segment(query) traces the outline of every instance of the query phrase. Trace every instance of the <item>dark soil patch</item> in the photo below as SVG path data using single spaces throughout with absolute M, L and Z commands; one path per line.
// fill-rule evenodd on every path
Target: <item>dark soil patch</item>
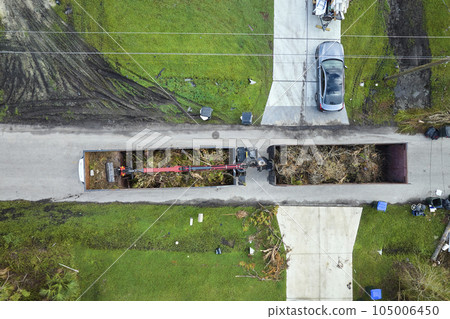
M 43 212 L 48 212 L 52 211 L 56 209 L 56 206 L 53 204 L 45 206 L 43 210 L 45 211 Z
M 259 12 L 263 18 L 265 22 L 266 21 L 269 19 L 269 13 L 267 12 Z
M 398 58 L 399 67 L 401 71 L 431 62 L 431 52 L 426 32 L 424 28 L 424 18 L 422 0 L 388 0 L 390 7 L 390 13 L 387 20 L 389 40 L 390 44 Z M 425 70 L 404 75 L 398 78 L 397 85 L 395 89 L 395 109 L 400 110 L 411 108 L 420 108 L 429 107 L 431 103 L 430 86 L 431 69 Z M 413 36 L 406 38 L 400 38 L 396 36 Z M 412 38 L 415 36 L 426 36 L 423 38 Z
M 416 253 L 416 249 L 414 247 L 410 246 L 409 246 L 405 243 L 404 245 L 397 247 L 384 247 L 382 251 L 384 255 L 390 255 L 407 254 Z
M 226 240 L 223 236 L 221 239 L 221 244 L 225 245 L 229 247 L 234 248 L 235 242 L 235 240 L 227 241 L 229 240 Z
M 49 216 L 50 219 L 52 223 L 57 225 L 64 224 L 68 219 L 76 217 L 80 217 L 83 215 L 82 214 L 78 212 L 74 212 L 69 209 L 57 209 L 56 211 L 52 211 Z
M 441 267 L 443 267 L 449 270 L 450 270 L 450 253 L 447 251 L 441 251 L 439 255 L 437 260 L 440 262 Z
M 0 221 L 2 221 L 10 219 L 14 220 L 19 218 L 20 217 L 21 217 L 25 214 L 18 212 L 15 211 L 17 210 L 13 207 L 9 207 L 11 208 L 2 209 L 4 210 L 0 211 Z
M 101 54 L 88 55 L 84 54 L 44 54 L 38 52 L 86 52 L 99 53 L 95 49 L 87 44 L 78 34 L 52 33 L 20 33 L 8 33 L 0 38 L 0 51 L 22 52 L 0 55 L 0 89 L 3 93 L 0 102 L 0 111 L 7 111 L 2 122 L 51 125 L 66 124 L 85 126 L 111 125 L 117 123 L 163 122 L 168 115 L 159 108 L 165 104 L 172 115 L 177 114 L 184 119 L 189 120 L 186 113 L 173 98 L 154 84 L 148 89 L 115 72 L 111 66 L 106 62 Z M 20 1 L 4 0 L 5 14 L 1 22 L 6 30 L 58 31 L 73 32 L 73 28 L 63 22 L 59 16 L 49 7 L 47 0 Z

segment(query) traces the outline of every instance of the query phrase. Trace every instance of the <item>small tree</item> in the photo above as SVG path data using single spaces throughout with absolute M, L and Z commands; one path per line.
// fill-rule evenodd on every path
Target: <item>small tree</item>
M 448 285 L 448 280 L 450 277 L 450 272 L 446 269 L 442 267 L 433 267 L 425 261 L 418 258 L 416 258 L 411 262 L 398 262 L 396 265 L 400 285 L 399 294 L 400 299 L 404 300 L 425 301 L 433 301 L 450 300 L 450 289 Z

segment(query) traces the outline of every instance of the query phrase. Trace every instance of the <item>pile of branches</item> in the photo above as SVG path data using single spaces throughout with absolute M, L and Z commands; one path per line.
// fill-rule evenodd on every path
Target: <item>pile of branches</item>
M 232 171 L 198 171 L 185 173 L 181 172 L 163 172 L 150 174 L 136 173 L 132 182 L 132 187 L 137 188 L 156 188 L 179 187 L 197 187 L 208 186 L 233 185 L 233 175 Z M 146 167 L 152 167 L 187 166 L 203 166 L 229 164 L 229 155 L 227 151 L 212 149 L 201 149 L 194 152 L 193 150 L 171 150 L 169 158 L 164 151 L 146 152 L 144 160 Z
M 394 263 L 395 274 L 398 275 L 399 289 L 397 295 L 399 301 L 431 301 L 450 300 L 450 289 L 447 283 L 450 273 L 448 269 L 441 267 L 434 267 L 425 260 L 415 256 L 411 261 L 398 261 Z
M 245 217 L 244 224 L 244 230 L 248 230 L 249 226 L 254 226 L 257 230 L 255 235 L 251 236 L 252 242 L 255 241 L 255 246 L 260 247 L 259 251 L 262 253 L 262 258 L 264 263 L 263 267 L 257 265 L 257 263 L 248 263 L 244 261 L 240 261 L 240 266 L 242 266 L 248 275 L 236 277 L 246 277 L 255 278 L 262 281 L 266 280 L 279 281 L 283 278 L 283 272 L 287 269 L 288 265 L 287 253 L 289 252 L 289 249 L 284 249 L 284 245 L 281 234 L 274 220 L 276 220 L 277 207 L 273 207 L 270 209 L 260 206 L 262 207 L 250 215 Z
M 444 110 L 438 111 L 431 109 L 415 109 L 409 112 L 405 111 L 398 113 L 395 118 L 398 123 L 400 133 L 405 133 L 424 132 L 428 127 L 433 126 L 438 127 L 450 124 L 450 107 L 446 106 L 443 106 Z
M 375 145 L 337 145 L 303 146 L 298 145 L 296 146 L 288 146 L 286 156 L 281 156 L 279 148 L 275 153 L 275 170 L 278 184 L 299 185 L 313 184 L 314 185 L 328 183 L 336 184 L 351 183 L 367 183 L 380 182 L 382 179 L 382 171 L 383 155 L 376 149 Z M 280 164 L 281 158 L 287 159 Z

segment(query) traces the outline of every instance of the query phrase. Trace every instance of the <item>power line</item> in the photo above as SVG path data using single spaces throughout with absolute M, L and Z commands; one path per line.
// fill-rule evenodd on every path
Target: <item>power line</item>
M 164 32 L 130 31 L 113 31 L 109 32 L 99 31 L 55 31 L 33 30 L 2 30 L 0 33 L 15 33 L 38 34 L 106 34 L 104 35 L 111 34 L 138 35 L 195 35 L 218 36 L 276 36 L 272 33 L 255 33 L 211 32 Z M 424 39 L 428 38 L 433 39 L 449 39 L 450 36 L 432 36 L 422 35 L 424 36 L 416 35 L 368 35 L 348 34 L 344 34 L 340 37 L 372 38 L 409 38 Z M 310 38 L 302 37 L 298 37 L 294 39 L 312 39 Z
M 77 52 L 73 51 L 0 51 L 0 54 L 12 54 L 55 55 L 162 55 L 185 56 L 223 56 L 246 57 L 263 57 L 286 56 L 309 56 L 313 54 L 284 54 L 244 53 L 207 53 L 191 52 L 193 53 L 185 52 L 110 52 L 101 52 L 95 51 L 85 52 L 81 51 Z M 377 59 L 400 59 L 404 60 L 425 59 L 443 59 L 447 56 L 386 56 L 364 55 L 345 55 L 345 58 Z
M 127 34 L 134 35 L 132 34 L 145 35 L 212 35 L 235 36 L 272 36 L 275 34 L 255 33 L 219 33 L 197 32 L 157 32 L 135 31 L 113 31 L 109 32 L 97 31 L 54 31 L 26 30 L 4 30 L 0 32 L 1 33 L 19 33 L 42 34 Z
M 435 39 L 446 39 L 450 38 L 450 36 L 429 36 L 423 35 L 425 36 L 404 35 L 357 35 L 343 35 L 340 37 L 348 37 L 367 38 L 409 38 L 424 39 L 428 38 Z

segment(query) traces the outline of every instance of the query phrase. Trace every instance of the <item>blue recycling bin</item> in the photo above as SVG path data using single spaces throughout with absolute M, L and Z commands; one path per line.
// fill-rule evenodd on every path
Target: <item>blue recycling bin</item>
M 386 212 L 387 206 L 387 202 L 381 201 L 380 200 L 377 204 L 377 209 L 378 211 L 382 211 Z
M 380 289 L 373 289 L 369 291 L 371 292 L 370 293 L 372 300 L 381 300 L 382 298 L 382 290 Z

